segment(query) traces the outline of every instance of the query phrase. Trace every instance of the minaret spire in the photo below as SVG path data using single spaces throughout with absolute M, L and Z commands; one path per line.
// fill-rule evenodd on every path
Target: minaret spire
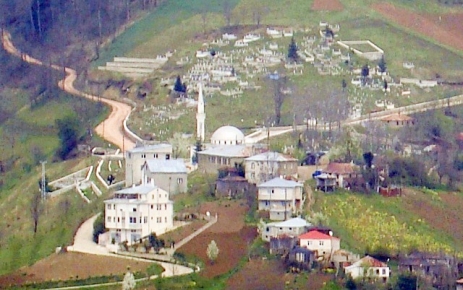
M 198 85 L 198 89 L 199 93 L 198 98 L 198 104 L 196 117 L 197 125 L 197 138 L 203 142 L 204 142 L 205 138 L 205 116 L 206 118 L 205 110 L 205 106 L 204 102 L 203 93 L 202 83 L 200 82 Z

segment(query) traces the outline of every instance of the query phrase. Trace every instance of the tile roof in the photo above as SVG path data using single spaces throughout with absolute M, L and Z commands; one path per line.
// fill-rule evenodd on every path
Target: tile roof
M 223 181 L 238 182 L 247 182 L 247 179 L 241 176 L 225 176 L 227 177 L 220 178 L 219 181 Z
M 257 186 L 259 188 L 278 187 L 285 187 L 287 188 L 292 187 L 292 188 L 296 187 L 300 187 L 304 186 L 300 183 L 295 181 L 283 179 L 284 178 L 277 177 L 266 182 L 262 183 Z
M 411 117 L 403 114 L 393 114 L 382 118 L 381 120 L 384 121 L 411 121 L 415 120 Z
M 311 231 L 310 231 L 299 236 L 299 239 L 320 240 L 324 240 L 339 239 L 339 238 L 328 235 L 315 230 Z
M 250 156 L 251 154 L 251 150 L 244 145 L 224 145 L 222 146 L 213 147 L 209 149 L 208 149 L 198 152 L 198 154 L 203 155 L 215 156 L 224 157 L 240 157 L 245 158 Z
M 330 162 L 327 167 L 323 172 L 327 173 L 336 174 L 346 174 L 353 173 L 355 172 L 354 167 L 355 166 L 351 163 L 344 163 Z
M 297 159 L 293 158 L 293 157 L 276 152 L 263 152 L 265 153 L 258 154 L 250 157 L 245 160 L 248 161 L 275 161 L 279 162 L 290 161 L 297 161 Z
M 149 171 L 153 173 L 187 173 L 187 169 L 183 160 L 181 159 L 168 159 L 170 160 L 162 159 L 150 159 L 145 162 L 147 166 Z
M 371 267 L 387 267 L 387 264 L 380 261 L 372 257 L 367 255 L 358 261 L 354 263 L 350 266 L 348 267 L 366 267 L 364 266 Z

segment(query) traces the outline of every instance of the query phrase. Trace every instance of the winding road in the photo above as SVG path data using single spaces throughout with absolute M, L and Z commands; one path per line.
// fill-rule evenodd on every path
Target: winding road
M 46 65 L 41 61 L 22 52 L 13 45 L 11 38 L 11 34 L 7 31 L 3 29 L 2 32 L 2 43 L 5 50 L 11 54 L 29 63 L 49 67 L 58 71 L 64 71 L 66 75 L 65 78 L 58 83 L 59 87 L 65 91 L 73 95 L 86 98 L 95 101 L 100 101 L 110 106 L 111 108 L 111 112 L 109 116 L 95 128 L 96 133 L 104 139 L 111 143 L 113 143 L 124 151 L 128 149 L 132 149 L 135 145 L 135 142 L 131 139 L 137 139 L 136 135 L 131 138 L 126 137 L 124 126 L 126 120 L 132 111 L 132 107 L 124 103 L 88 94 L 77 90 L 74 86 L 74 82 L 77 77 L 76 71 L 73 69 L 56 65 Z

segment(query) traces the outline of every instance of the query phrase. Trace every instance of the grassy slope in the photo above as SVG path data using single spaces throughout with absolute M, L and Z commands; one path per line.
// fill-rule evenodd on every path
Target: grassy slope
M 13 270 L 21 266 L 33 263 L 37 260 L 48 255 L 58 246 L 69 244 L 78 225 L 98 207 L 96 204 L 86 205 L 76 192 L 70 192 L 47 203 L 47 209 L 39 222 L 39 231 L 35 237 L 32 233 L 32 220 L 30 212 L 30 202 L 32 198 L 32 193 L 38 190 L 38 181 L 40 177 L 40 167 L 35 165 L 31 151 L 33 147 L 39 148 L 43 154 L 43 158 L 49 161 L 47 165 L 47 175 L 50 181 L 94 163 L 89 159 L 79 159 L 61 163 L 54 163 L 50 162 L 59 144 L 56 130 L 54 126 L 55 120 L 62 118 L 86 106 L 90 116 L 85 126 L 94 126 L 104 118 L 108 111 L 105 107 L 99 112 L 94 103 L 74 97 L 62 95 L 33 110 L 29 109 L 27 93 L 23 91 L 13 90 L 3 91 L 2 98 L 3 104 L 14 114 L 0 126 L 0 147 L 4 148 L 1 152 L 0 156 L 2 160 L 15 159 L 14 168 L 1 176 L 3 183 L 0 196 L 0 210 L 6 213 L 0 223 L 0 274 Z
M 385 248 L 392 254 L 409 251 L 413 249 L 436 251 L 442 250 L 451 254 L 455 251 L 461 251 L 463 247 L 461 240 L 454 239 L 450 233 L 442 228 L 434 226 L 417 212 L 412 212 L 407 206 L 407 201 L 411 197 L 385 198 L 378 195 L 369 195 L 341 192 L 330 194 L 324 194 L 318 191 L 314 210 L 321 211 L 329 217 L 329 224 L 342 239 L 343 247 L 362 253 L 365 251 Z M 417 189 L 418 194 L 428 203 L 430 211 L 435 211 L 443 205 L 431 194 L 424 194 Z M 459 202 L 463 203 L 463 197 Z

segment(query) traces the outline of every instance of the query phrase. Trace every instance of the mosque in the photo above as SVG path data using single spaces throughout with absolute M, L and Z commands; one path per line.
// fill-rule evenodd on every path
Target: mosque
M 197 153 L 198 169 L 204 172 L 211 173 L 215 173 L 219 168 L 227 166 L 236 166 L 244 161 L 245 158 L 249 157 L 262 152 L 267 148 L 261 144 L 247 144 L 245 136 L 241 130 L 236 127 L 228 125 L 223 126 L 217 129 L 212 135 L 209 143 L 205 142 L 205 118 L 206 120 L 205 108 L 202 84 L 199 84 L 198 91 L 199 91 L 197 112 L 196 117 L 197 129 L 196 135 L 197 139 L 202 141 L 203 146 L 203 150 Z

